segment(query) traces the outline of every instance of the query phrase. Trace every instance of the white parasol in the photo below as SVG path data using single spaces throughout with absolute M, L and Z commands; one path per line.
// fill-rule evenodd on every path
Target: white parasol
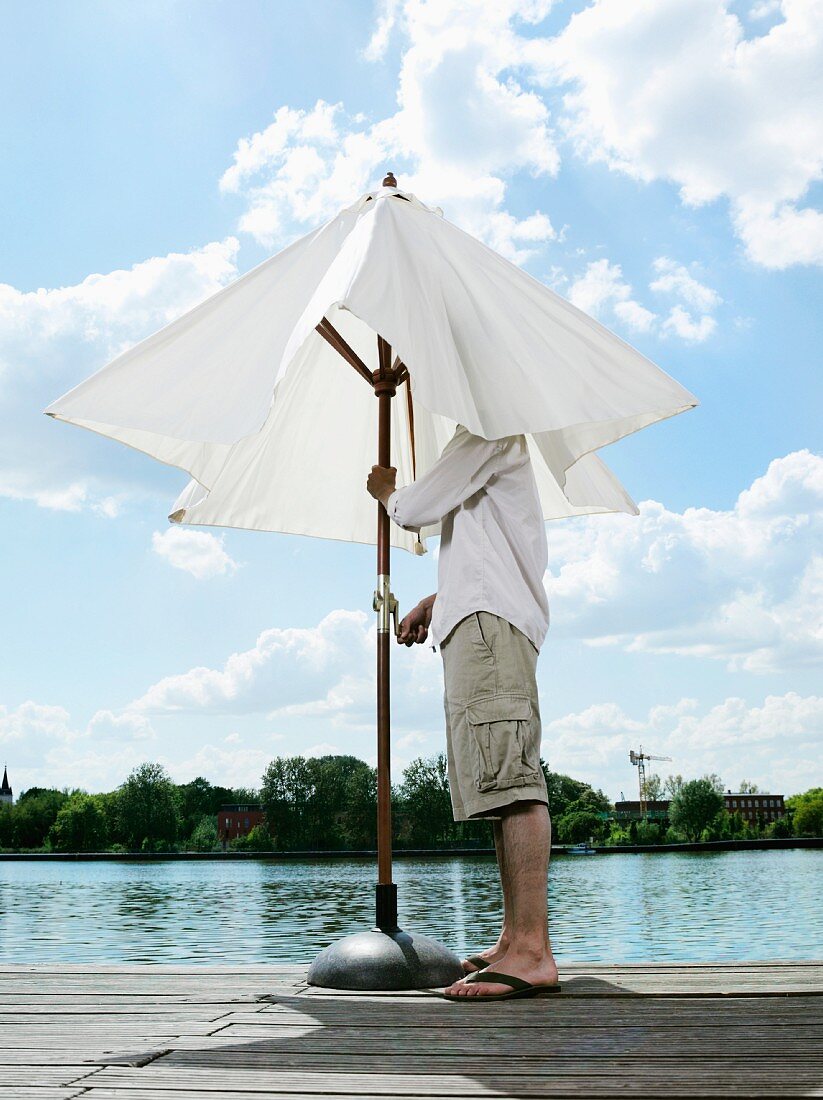
M 374 502 L 361 490 L 377 434 L 377 403 L 365 399 L 363 381 L 340 365 L 343 341 L 371 379 L 378 366 L 376 334 L 380 333 L 406 368 L 403 399 L 392 404 L 391 460 L 402 486 L 429 469 L 459 423 L 487 439 L 526 432 L 546 520 L 590 512 L 638 511 L 632 500 L 595 451 L 643 427 L 697 405 L 695 397 L 631 346 L 538 281 L 395 186 L 383 186 L 130 350 L 48 407 L 47 414 L 109 436 L 190 473 L 193 480 L 175 504 L 170 517 L 177 522 L 296 533 L 373 544 Z M 315 467 L 324 469 L 313 494 L 296 472 Z M 412 550 L 415 536 L 392 525 L 391 543 Z M 438 530 L 431 526 L 421 531 L 421 541 Z

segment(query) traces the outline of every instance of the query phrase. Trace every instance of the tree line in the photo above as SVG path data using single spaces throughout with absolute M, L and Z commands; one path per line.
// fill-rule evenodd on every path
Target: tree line
M 218 787 L 202 777 L 176 785 L 160 763 L 140 764 L 114 792 L 102 793 L 33 787 L 22 793 L 16 805 L 0 807 L 0 849 L 10 851 L 135 852 L 210 851 L 222 848 L 217 828 L 217 810 L 227 804 L 261 804 L 266 822 L 228 844 L 230 848 L 262 851 L 369 850 L 376 846 L 376 770 L 353 756 L 333 755 L 316 758 L 278 757 L 267 766 L 259 789 Z M 719 777 L 710 776 L 688 781 L 676 776 L 669 780 L 671 799 L 668 821 L 620 823 L 612 818 L 613 808 L 607 797 L 588 783 L 550 770 L 543 761 L 555 841 L 568 844 L 591 839 L 599 843 L 626 844 L 758 836 L 823 835 L 823 787 L 787 800 L 789 816 L 781 821 L 751 825 L 725 811 Z M 392 792 L 394 843 L 397 849 L 489 846 L 493 840 L 488 821 L 453 821 L 445 755 L 412 760 Z

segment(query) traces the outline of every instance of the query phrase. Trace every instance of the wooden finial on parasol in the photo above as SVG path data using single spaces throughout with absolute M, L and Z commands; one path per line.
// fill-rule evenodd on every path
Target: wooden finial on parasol
M 396 178 L 392 172 L 388 172 L 386 176 L 383 181 L 382 186 L 386 187 L 390 187 L 397 188 L 397 183 Z

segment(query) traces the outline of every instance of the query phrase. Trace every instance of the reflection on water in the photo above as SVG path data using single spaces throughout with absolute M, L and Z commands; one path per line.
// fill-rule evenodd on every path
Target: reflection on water
M 369 859 L 274 862 L 0 862 L 0 958 L 9 962 L 173 962 L 201 963 L 308 962 L 318 950 L 339 936 L 372 926 L 375 867 Z M 820 957 L 823 946 L 823 908 L 820 895 L 821 850 L 694 853 L 555 858 L 550 875 L 551 934 L 556 953 L 561 959 L 623 962 Z M 396 860 L 401 926 L 435 936 L 461 954 L 482 948 L 496 938 L 502 908 L 493 857 L 468 857 Z

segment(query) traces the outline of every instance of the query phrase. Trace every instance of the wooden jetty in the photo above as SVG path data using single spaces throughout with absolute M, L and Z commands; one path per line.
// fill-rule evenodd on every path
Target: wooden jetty
M 390 994 L 344 993 L 307 987 L 304 966 L 4 966 L 0 972 L 0 1090 L 1 1100 L 253 1100 L 316 1097 L 374 1098 L 493 1097 L 802 1097 L 823 1095 L 823 963 L 772 962 L 768 963 L 613 966 L 577 964 L 562 967 L 563 992 L 555 998 L 474 1005 L 452 1004 L 422 992 Z

